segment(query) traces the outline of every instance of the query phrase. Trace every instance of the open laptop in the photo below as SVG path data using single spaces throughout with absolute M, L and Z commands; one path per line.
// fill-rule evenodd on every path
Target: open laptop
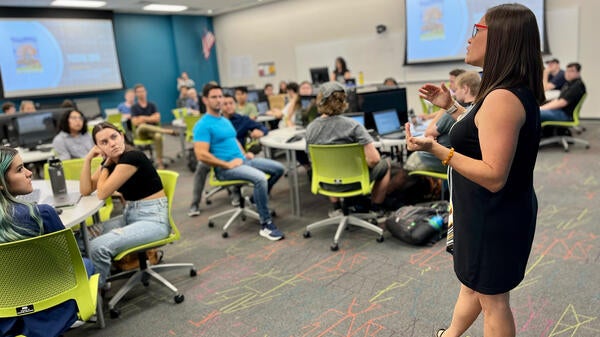
M 356 122 L 364 126 L 365 126 L 365 116 L 364 112 L 353 112 L 351 113 L 345 113 L 344 116 L 354 119 Z M 374 139 L 378 139 L 379 135 L 376 130 L 371 129 L 367 129 L 367 131 Z
M 382 138 L 397 139 L 401 139 L 405 138 L 405 133 L 403 125 L 401 124 L 395 109 L 386 109 L 388 110 L 377 111 L 373 112 L 373 118 L 377 131 Z
M 268 102 L 266 101 L 260 101 L 256 103 L 256 104 L 259 116 L 260 115 L 264 115 L 269 109 Z
M 46 198 L 42 203 L 51 205 L 56 208 L 72 206 L 77 204 L 81 198 L 81 194 L 78 192 L 74 192 L 68 193 L 63 169 L 61 160 L 55 159 L 51 159 L 47 162 L 49 163 L 48 172 L 52 189 L 53 195 Z

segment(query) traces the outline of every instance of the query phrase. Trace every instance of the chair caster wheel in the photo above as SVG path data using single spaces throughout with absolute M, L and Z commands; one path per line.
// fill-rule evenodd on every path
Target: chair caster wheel
M 182 294 L 178 294 L 174 296 L 174 301 L 177 305 L 178 304 L 184 301 L 184 295 Z
M 208 223 L 208 227 L 211 228 L 215 227 L 214 226 L 214 222 L 210 221 Z
M 311 233 L 309 231 L 305 231 L 303 234 L 304 239 L 305 238 L 309 238 L 311 237 Z
M 121 310 L 116 309 L 112 308 L 114 309 L 110 309 L 110 317 L 113 319 L 119 318 L 121 312 L 119 311 Z
M 277 215 L 275 210 L 272 210 L 270 213 L 272 217 L 276 217 Z
M 205 204 L 206 202 L 206 205 L 211 205 L 212 203 L 212 201 L 210 200 L 206 200 Z
M 228 236 L 228 232 L 223 232 L 222 235 L 223 238 L 227 238 Z
M 369 222 L 374 225 L 378 225 L 378 223 L 377 219 L 369 219 Z
M 383 242 L 384 241 L 384 237 L 382 236 L 379 237 L 375 240 L 379 243 Z
M 246 216 L 244 215 L 242 215 L 241 218 L 242 221 L 246 221 Z
M 334 244 L 330 246 L 331 251 L 338 251 L 339 249 L 339 247 L 337 243 Z
M 148 287 L 150 283 L 148 282 L 150 281 L 142 281 L 142 283 L 144 287 Z
M 193 277 L 197 276 L 197 272 L 196 270 L 192 268 L 191 270 L 190 268 L 190 277 Z

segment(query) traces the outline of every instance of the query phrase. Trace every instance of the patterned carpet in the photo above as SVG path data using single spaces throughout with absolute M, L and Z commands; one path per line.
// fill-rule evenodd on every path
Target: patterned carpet
M 334 227 L 314 232 L 310 239 L 302 238 L 304 227 L 312 221 L 326 217 L 328 204 L 324 198 L 310 194 L 305 171 L 300 169 L 302 217 L 290 216 L 288 180 L 283 178 L 272 191 L 271 206 L 278 212 L 274 222 L 287 234 L 284 241 L 272 242 L 258 236 L 259 224 L 252 220 L 232 224 L 227 240 L 221 237 L 222 220 L 215 228 L 207 228 L 207 216 L 230 207 L 227 193 L 216 194 L 211 205 L 202 204 L 202 214 L 194 218 L 187 217 L 193 178 L 182 158 L 170 167 L 180 172 L 173 216 L 182 233 L 182 240 L 164 248 L 166 262 L 194 262 L 198 271 L 198 277 L 190 278 L 187 270 L 174 270 L 163 274 L 185 294 L 185 302 L 174 305 L 172 294 L 152 282 L 147 289 L 140 285 L 119 304 L 122 314 L 119 319 L 107 319 L 107 327 L 101 330 L 92 323 L 71 331 L 65 336 L 184 336 L 289 337 L 346 336 L 350 337 L 433 336 L 435 329 L 448 326 L 459 287 L 453 272 L 451 256 L 446 253 L 444 242 L 424 247 L 409 246 L 385 233 L 385 241 L 378 244 L 374 233 L 352 228 L 344 233 L 338 253 L 329 250 Z M 511 306 L 514 314 L 518 337 L 585 337 L 600 336 L 600 225 L 599 188 L 600 180 L 600 122 L 584 121 L 587 129 L 581 136 L 591 142 L 590 150 L 574 145 L 567 154 L 557 145 L 540 149 L 535 175 L 535 184 L 540 206 L 536 236 L 525 279 L 511 294 Z M 482 315 L 464 336 L 483 336 Z M 168 152 L 174 155 L 179 149 L 175 140 L 169 139 Z M 113 289 L 117 289 L 121 283 L 113 283 Z

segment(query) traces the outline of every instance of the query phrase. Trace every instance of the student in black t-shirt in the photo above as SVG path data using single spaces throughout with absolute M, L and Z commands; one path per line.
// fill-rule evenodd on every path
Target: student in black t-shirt
M 145 87 L 141 84 L 136 84 L 134 87 L 134 91 L 138 102 L 131 107 L 131 122 L 135 127 L 136 137 L 143 139 L 154 140 L 154 144 L 156 155 L 156 161 L 159 169 L 164 169 L 163 158 L 163 143 L 162 134 L 176 135 L 178 133 L 171 129 L 166 129 L 159 126 L 160 122 L 160 113 L 155 104 L 147 100 L 147 93 Z
M 567 65 L 565 73 L 565 78 L 567 82 L 562 87 L 559 97 L 547 103 L 543 104 L 540 108 L 541 121 L 568 121 L 573 119 L 573 112 L 576 106 L 586 92 L 586 88 L 580 76 L 581 66 L 579 63 L 574 62 Z
M 99 199 L 105 199 L 117 192 L 121 193 L 126 202 L 123 215 L 111 219 L 104 223 L 104 233 L 90 242 L 90 257 L 96 269 L 100 274 L 100 286 L 104 286 L 108 275 L 113 257 L 127 249 L 167 237 L 170 232 L 170 225 L 168 217 L 168 204 L 160 177 L 150 161 L 143 152 L 136 150 L 125 144 L 124 135 L 112 124 L 104 122 L 93 127 L 92 135 L 95 145 L 85 157 L 80 180 L 80 191 L 82 195 L 89 195 L 95 190 Z M 104 158 L 102 166 L 94 172 L 90 172 L 92 159 L 99 156 Z

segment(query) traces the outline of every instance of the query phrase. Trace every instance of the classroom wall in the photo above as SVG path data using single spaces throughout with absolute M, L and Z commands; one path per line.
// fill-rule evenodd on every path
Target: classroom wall
M 455 62 L 422 66 L 403 66 L 404 48 L 404 2 L 395 0 L 288 0 L 219 16 L 214 19 L 215 34 L 217 39 L 218 63 L 221 82 L 225 87 L 240 84 L 253 84 L 261 88 L 267 81 L 275 84 L 282 80 L 310 80 L 308 66 L 327 66 L 332 70 L 336 56 L 344 56 L 355 77 L 360 70 L 364 72 L 365 83 L 381 83 L 385 77 L 392 76 L 408 88 L 408 105 L 420 112 L 420 104 L 416 93 L 419 86 L 429 81 L 438 82 L 447 79 L 448 71 L 457 67 L 473 69 L 462 62 Z M 572 61 L 579 61 L 582 65 L 582 76 L 590 94 L 582 110 L 582 117 L 600 118 L 600 97 L 594 94 L 600 86 L 600 77 L 591 75 L 600 73 L 600 63 L 593 57 L 600 51 L 593 36 L 600 26 L 593 19 L 593 13 L 600 13 L 600 2 L 593 0 L 545 0 L 548 16 L 547 25 L 556 29 L 549 30 L 549 45 L 554 56 L 560 59 L 563 66 Z M 272 77 L 258 77 L 257 65 L 264 62 L 275 62 L 276 75 Z M 375 27 L 379 24 L 385 24 L 388 30 L 383 34 L 376 34 Z
M 179 16 L 114 14 L 114 25 L 117 47 L 123 80 L 126 88 L 132 88 L 137 82 L 146 85 L 149 100 L 157 104 L 163 124 L 169 124 L 172 119 L 171 109 L 175 108 L 175 102 L 178 96 L 176 85 L 176 79 L 182 71 L 186 71 L 199 87 L 210 80 L 219 80 L 219 76 L 214 47 L 209 60 L 205 59 L 202 53 L 202 46 L 201 37 L 206 30 L 213 31 L 212 18 L 200 16 Z M 123 99 L 124 90 L 120 90 L 89 95 L 73 95 L 34 100 L 43 104 L 60 104 L 64 98 L 99 97 L 103 112 L 105 108 L 115 108 Z

